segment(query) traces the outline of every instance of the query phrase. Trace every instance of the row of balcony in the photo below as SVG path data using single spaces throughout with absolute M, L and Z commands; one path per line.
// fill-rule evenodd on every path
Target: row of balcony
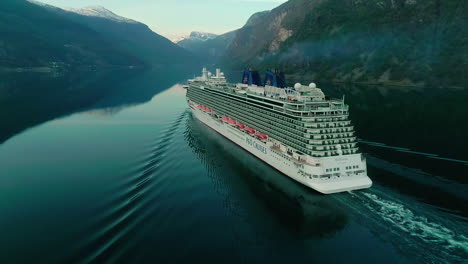
M 311 144 L 318 145 L 326 145 L 341 144 L 352 143 L 356 142 L 356 137 L 351 137 L 343 139 L 327 140 L 309 140 L 310 145 Z
M 313 151 L 311 155 L 311 156 L 316 157 L 324 157 L 335 156 L 344 155 L 355 154 L 359 153 L 358 149 L 354 149 L 356 150 L 342 151 L 342 153 L 341 154 L 335 151 L 321 152 L 317 152 Z
M 336 133 L 322 133 L 319 135 L 314 135 L 309 138 L 319 140 L 322 139 L 342 139 L 351 137 L 354 135 L 354 131 L 346 131 L 348 132 Z

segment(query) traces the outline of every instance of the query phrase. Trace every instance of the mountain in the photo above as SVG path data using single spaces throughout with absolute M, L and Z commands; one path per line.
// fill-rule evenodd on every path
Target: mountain
M 201 42 L 209 40 L 214 38 L 218 36 L 217 35 L 212 33 L 200 32 L 193 31 L 188 37 L 182 37 L 182 38 L 175 41 L 173 41 L 183 47 L 185 43 L 196 42 Z
M 225 56 L 230 46 L 234 39 L 236 39 L 238 32 L 261 20 L 264 16 L 271 11 L 264 11 L 253 14 L 248 20 L 243 28 L 235 30 L 219 35 L 212 34 L 208 33 L 192 32 L 190 37 L 186 38 L 176 41 L 178 45 L 188 50 L 197 56 L 205 64 L 218 64 L 222 58 L 227 56 Z
M 64 10 L 56 10 L 57 13 L 69 19 L 94 30 L 114 43 L 118 48 L 127 52 L 142 60 L 144 63 L 153 67 L 163 67 L 167 65 L 186 65 L 195 61 L 195 57 L 191 53 L 175 44 L 169 40 L 155 33 L 146 25 L 136 21 L 121 17 L 102 7 L 88 7 L 86 8 L 68 11 Z
M 119 65 L 143 65 L 143 61 L 127 52 L 119 49 L 109 40 L 88 27 L 81 25 L 61 16 L 46 8 L 22 0 L 2 0 L 0 4 L 0 68 L 29 67 L 48 66 L 54 63 L 81 65 L 96 65 L 100 66 Z
M 189 64 L 195 60 L 191 54 L 163 37 L 155 33 L 142 23 L 120 17 L 101 7 L 76 10 L 72 12 L 48 5 L 19 0 L 1 0 L 0 5 L 0 68 L 63 66 L 74 67 L 126 67 L 130 66 L 145 67 L 160 67 L 168 65 Z
M 243 29 L 238 29 L 220 35 L 216 35 L 212 34 L 202 33 L 205 37 L 199 37 L 199 32 L 192 32 L 191 36 L 187 39 L 184 39 L 177 42 L 178 45 L 181 46 L 195 54 L 206 64 L 218 64 L 220 60 L 224 57 L 228 49 L 240 30 Z M 248 20 L 243 28 L 245 28 L 252 24 L 254 24 L 261 20 L 264 16 L 271 11 L 264 11 L 253 14 Z
M 366 1 L 350 0 L 291 0 L 270 11 L 258 14 L 242 28 L 238 30 L 221 61 L 221 65 L 230 68 L 237 69 L 249 66 L 264 69 L 276 67 L 284 69 L 286 73 L 293 74 L 295 79 L 389 84 L 400 85 L 433 86 L 450 86 L 465 87 L 468 83 L 468 7 L 467 1 L 457 0 L 370 0 Z
M 203 57 L 207 56 L 203 53 L 205 53 L 204 49 L 205 49 L 207 45 L 210 45 L 208 41 L 212 40 L 218 37 L 216 34 L 201 32 L 191 32 L 190 36 L 189 37 L 185 37 L 176 41 L 177 45 L 178 45 L 191 52 L 197 54 L 202 57 Z
M 208 64 L 214 64 L 218 62 L 221 57 L 225 55 L 227 49 L 231 42 L 235 38 L 236 31 L 232 31 L 227 33 L 210 38 L 203 41 L 192 40 L 190 41 L 184 40 L 177 43 L 197 56 L 203 63 Z
M 246 27 L 260 23 L 261 19 L 265 18 L 270 12 L 270 10 L 265 10 L 267 11 L 263 11 L 255 13 L 250 17 L 244 26 L 245 27 Z
M 66 9 L 65 10 L 73 12 L 84 16 L 97 17 L 103 18 L 114 21 L 118 22 L 127 23 L 138 24 L 139 22 L 120 16 L 119 16 L 111 11 L 101 6 L 89 6 L 91 7 L 78 8 L 78 9 L 74 8 Z

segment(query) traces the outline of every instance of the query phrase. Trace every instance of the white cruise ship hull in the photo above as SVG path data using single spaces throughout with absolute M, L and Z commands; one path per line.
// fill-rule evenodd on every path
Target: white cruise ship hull
M 314 166 L 299 162 L 285 153 L 279 150 L 274 148 L 272 142 L 264 142 L 252 136 L 233 126 L 214 118 L 211 114 L 205 112 L 191 105 L 192 115 L 209 127 L 244 149 L 269 165 L 298 182 L 321 193 L 326 194 L 369 188 L 373 183 L 367 175 L 366 162 L 361 154 L 356 154 L 328 157 L 317 158 L 319 166 Z M 331 174 L 326 171 L 336 168 L 341 173 L 333 173 L 333 176 L 322 177 Z M 358 172 L 353 172 L 352 168 L 359 168 Z M 310 174 L 318 177 L 311 177 Z

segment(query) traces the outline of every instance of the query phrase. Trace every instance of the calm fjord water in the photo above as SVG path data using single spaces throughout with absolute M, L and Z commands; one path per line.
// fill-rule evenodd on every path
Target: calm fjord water
M 308 189 L 282 175 L 195 120 L 187 109 L 184 89 L 174 84 L 188 76 L 180 73 L 125 73 L 77 74 L 73 76 L 15 75 L 1 76 L 0 85 L 0 263 L 158 263 L 201 262 L 340 263 L 464 263 L 468 257 L 468 174 L 467 107 L 468 92 L 460 90 L 413 90 L 378 87 L 323 86 L 325 93 L 335 96 L 346 95 L 362 148 L 368 159 L 369 173 L 374 182 L 372 189 L 325 196 Z

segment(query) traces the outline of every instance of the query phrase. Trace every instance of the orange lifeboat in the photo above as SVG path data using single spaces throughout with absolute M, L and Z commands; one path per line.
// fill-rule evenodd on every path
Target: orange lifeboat
M 238 124 L 236 125 L 238 128 L 242 130 L 245 129 L 245 125 L 240 123 L 236 123 Z
M 255 134 L 255 129 L 251 128 L 247 128 L 249 127 L 245 128 L 245 131 L 250 134 Z
M 228 124 L 235 125 L 237 124 L 237 122 L 231 119 L 227 121 L 230 123 Z
M 229 120 L 229 118 L 227 117 L 222 117 L 222 119 L 221 120 L 225 122 L 228 122 Z
M 257 133 L 256 136 L 258 138 L 263 141 L 268 139 L 268 136 L 265 134 L 261 133 Z

